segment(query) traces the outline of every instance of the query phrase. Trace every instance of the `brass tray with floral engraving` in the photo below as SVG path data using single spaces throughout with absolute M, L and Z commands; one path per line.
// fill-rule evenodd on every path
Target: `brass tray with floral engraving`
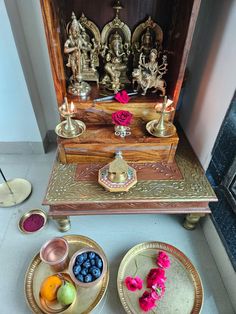
M 49 314 L 42 306 L 40 302 L 40 294 L 39 292 L 42 281 L 53 273 L 49 266 L 42 262 L 38 253 L 34 257 L 31 262 L 27 270 L 25 277 L 25 292 L 26 300 L 29 306 L 33 313 L 38 314 Z M 80 287 L 76 286 L 77 292 L 77 297 L 75 302 L 65 310 L 60 312 L 64 314 L 86 314 L 91 312 L 100 302 L 105 295 L 108 286 L 109 278 L 109 268 L 103 278 L 103 279 L 94 286 L 87 288 Z M 84 247 L 90 247 L 95 249 L 99 251 L 104 254 L 102 248 L 94 241 L 84 236 L 76 235 L 68 235 L 63 237 L 68 241 L 69 245 L 69 258 L 78 250 Z M 62 272 L 68 273 L 67 269 Z
M 166 288 L 164 296 L 157 302 L 157 306 L 150 311 L 150 313 L 181 314 L 198 314 L 201 310 L 203 302 L 203 289 L 200 277 L 194 266 L 186 256 L 178 249 L 168 244 L 160 242 L 145 242 L 147 243 L 138 244 L 127 252 L 122 261 L 119 268 L 117 282 L 119 296 L 126 313 L 133 314 L 143 313 L 139 305 L 139 299 L 147 288 L 146 287 L 146 279 L 150 269 L 157 268 L 156 259 L 157 253 L 160 251 L 164 251 L 169 257 L 171 264 L 170 268 L 166 269 Z M 133 277 L 138 276 L 143 280 L 143 288 L 134 292 L 128 290 L 124 283 L 124 281 L 127 276 Z

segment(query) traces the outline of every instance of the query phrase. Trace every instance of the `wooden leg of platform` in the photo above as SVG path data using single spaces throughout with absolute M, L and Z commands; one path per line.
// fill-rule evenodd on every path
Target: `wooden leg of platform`
M 64 232 L 68 231 L 71 227 L 70 219 L 69 216 L 60 216 L 56 217 L 53 217 L 53 219 L 57 222 L 59 231 Z
M 188 230 L 194 230 L 197 224 L 200 219 L 200 218 L 205 216 L 205 214 L 202 214 L 195 213 L 191 214 L 187 214 L 185 218 L 185 220 L 183 224 L 184 228 Z

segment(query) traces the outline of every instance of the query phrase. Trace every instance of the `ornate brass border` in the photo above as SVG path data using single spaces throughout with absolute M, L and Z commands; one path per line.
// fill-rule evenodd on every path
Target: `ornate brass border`
M 123 291 L 124 283 L 123 285 L 124 273 L 127 262 L 139 252 L 141 252 L 146 249 L 153 249 L 164 250 L 169 254 L 175 257 L 184 267 L 187 272 L 191 278 L 194 286 L 195 294 L 194 304 L 192 309 L 191 314 L 200 314 L 203 303 L 204 295 L 203 288 L 200 276 L 196 269 L 189 259 L 185 255 L 184 253 L 179 250 L 175 247 L 166 243 L 160 242 L 146 242 L 137 245 L 130 249 L 127 253 L 122 260 L 118 271 L 117 280 L 117 286 L 120 299 L 123 306 L 127 314 L 133 314 L 131 311 L 127 301 L 124 295 Z

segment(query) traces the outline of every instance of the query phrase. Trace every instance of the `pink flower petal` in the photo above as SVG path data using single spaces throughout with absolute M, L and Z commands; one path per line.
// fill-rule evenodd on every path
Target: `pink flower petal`
M 169 256 L 165 253 L 166 252 L 160 251 L 157 258 L 157 265 L 162 268 L 165 268 L 166 269 L 170 267 L 170 261 Z

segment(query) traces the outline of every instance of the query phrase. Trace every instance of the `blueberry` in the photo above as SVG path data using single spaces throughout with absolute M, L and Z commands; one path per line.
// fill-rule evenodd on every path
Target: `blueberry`
M 89 273 L 92 273 L 93 269 L 97 269 L 97 267 L 95 266 L 91 266 L 89 269 Z
M 73 268 L 73 272 L 75 276 L 79 274 L 81 270 L 81 266 L 79 265 L 75 265 Z
M 83 253 L 82 255 L 84 259 L 84 261 L 87 260 L 88 256 L 87 257 L 87 253 Z
M 88 255 L 90 260 L 95 258 L 95 253 L 93 252 L 89 252 Z
M 93 278 L 91 274 L 89 274 L 85 276 L 84 280 L 86 283 L 91 282 Z
M 85 276 L 88 274 L 88 269 L 87 268 L 83 268 L 80 273 Z
M 97 268 L 92 269 L 91 273 L 93 276 L 94 277 L 97 279 L 98 278 L 101 276 L 101 272 L 99 268 L 95 267 Z
M 82 274 L 78 274 L 76 277 L 79 281 L 84 282 L 84 276 Z
M 83 254 L 81 254 L 77 256 L 76 259 L 76 263 L 77 265 L 81 265 L 84 261 L 85 260 L 83 256 Z
M 98 268 L 102 268 L 103 264 L 102 260 L 100 259 L 96 259 L 96 265 Z
M 89 261 L 88 259 L 83 263 L 83 267 L 87 268 L 91 267 L 90 259 Z
M 95 259 L 92 259 L 90 260 L 91 266 L 94 266 L 96 262 L 95 263 Z

